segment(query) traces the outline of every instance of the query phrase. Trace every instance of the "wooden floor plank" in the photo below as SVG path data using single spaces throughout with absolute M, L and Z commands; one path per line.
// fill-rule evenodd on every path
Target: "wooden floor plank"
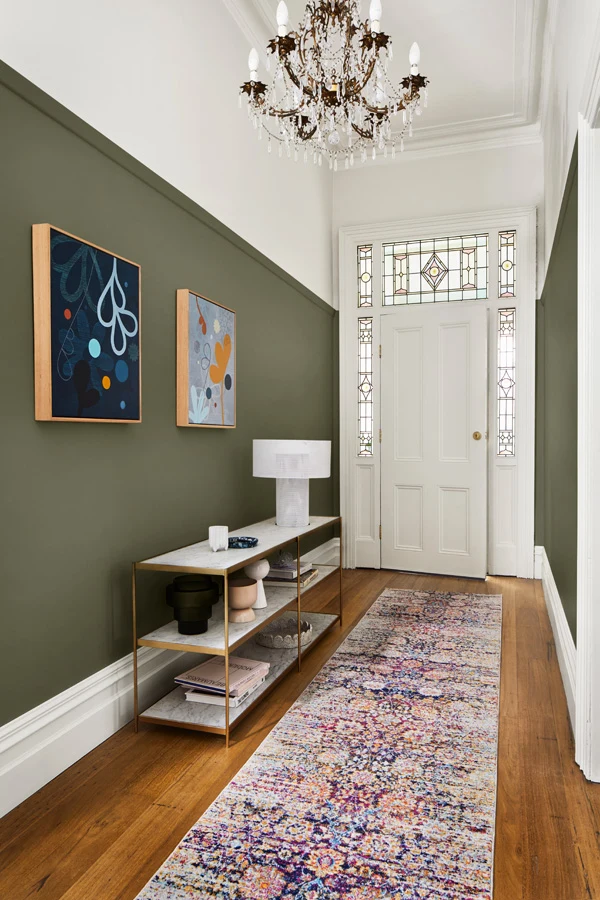
M 235 729 L 231 748 L 226 752 L 221 737 L 144 725 L 137 735 L 127 726 L 0 821 L 0 897 L 21 900 L 35 896 L 41 900 L 131 900 L 212 801 L 227 784 L 385 588 L 446 591 L 464 593 L 504 594 L 494 900 L 586 900 L 600 897 L 600 785 L 588 784 L 574 760 L 573 739 L 552 635 L 540 582 L 490 577 L 486 581 L 361 569 L 344 573 L 345 605 L 344 628 L 335 627 L 304 660 L 301 673 L 293 672 Z M 310 609 L 336 609 L 338 587 L 333 577 L 310 592 Z

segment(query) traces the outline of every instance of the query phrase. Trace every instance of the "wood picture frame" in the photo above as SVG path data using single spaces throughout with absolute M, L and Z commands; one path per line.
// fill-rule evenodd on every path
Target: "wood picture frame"
M 232 429 L 236 427 L 236 312 L 189 289 L 178 289 L 176 299 L 177 307 L 177 372 L 176 420 L 179 427 Z
M 46 223 L 32 225 L 34 346 L 35 420 L 42 421 L 137 424 L 142 421 L 141 370 L 141 266 L 127 259 L 55 226 Z

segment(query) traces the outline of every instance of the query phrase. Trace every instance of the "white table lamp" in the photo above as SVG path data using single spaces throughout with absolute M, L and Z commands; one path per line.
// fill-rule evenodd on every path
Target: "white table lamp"
M 253 440 L 253 476 L 276 479 L 276 525 L 284 527 L 303 527 L 309 525 L 309 478 L 330 478 L 331 458 L 331 441 L 274 440 Z

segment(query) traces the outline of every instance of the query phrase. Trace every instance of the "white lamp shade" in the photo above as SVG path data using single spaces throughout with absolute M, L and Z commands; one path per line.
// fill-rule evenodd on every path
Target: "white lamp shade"
M 298 479 L 329 478 L 331 469 L 331 441 L 271 440 L 253 440 L 253 476 L 258 477 L 284 479 Z

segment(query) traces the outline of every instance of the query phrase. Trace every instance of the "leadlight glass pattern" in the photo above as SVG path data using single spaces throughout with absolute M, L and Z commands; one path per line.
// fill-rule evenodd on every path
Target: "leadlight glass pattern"
M 366 457 L 373 456 L 373 337 L 372 330 L 373 318 L 361 318 L 358 320 L 359 326 L 359 362 L 358 397 L 359 456 Z
M 448 301 L 483 300 L 488 298 L 489 262 L 487 233 L 467 236 L 438 238 L 424 241 L 395 242 L 383 245 L 383 304 L 387 306 L 418 303 Z
M 516 231 L 499 232 L 499 296 L 502 298 L 511 298 L 515 297 L 516 282 Z
M 511 309 L 499 309 L 498 332 L 498 444 L 497 450 L 498 456 L 505 457 L 515 456 L 515 420 L 516 334 L 516 309 Z
M 357 252 L 358 274 L 358 303 L 359 307 L 372 307 L 373 303 L 373 250 L 372 245 L 358 247 Z

